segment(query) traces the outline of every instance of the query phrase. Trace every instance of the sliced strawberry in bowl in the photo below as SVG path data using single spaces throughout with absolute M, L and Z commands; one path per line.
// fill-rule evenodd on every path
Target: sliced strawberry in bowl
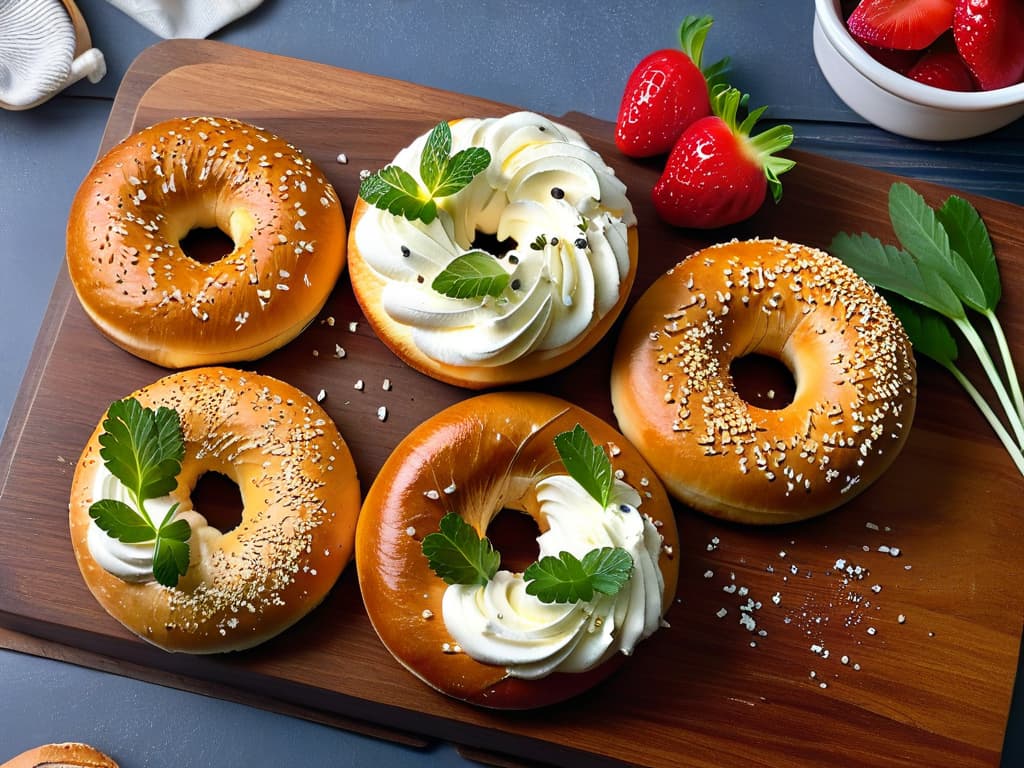
M 686 127 L 694 121 L 710 114 L 710 86 L 723 78 L 729 59 L 723 59 L 702 70 L 701 65 L 704 42 L 713 21 L 709 16 L 687 16 L 680 25 L 680 49 L 666 49 L 653 52 L 639 62 L 627 80 L 616 124 L 615 141 L 620 151 L 631 157 L 646 157 L 667 153 Z
M 744 96 L 736 89 L 719 86 L 712 97 L 713 115 L 697 120 L 683 132 L 668 158 L 664 172 L 654 187 L 652 197 L 656 211 L 663 220 L 675 226 L 706 229 L 717 228 L 742 221 L 753 215 L 763 203 L 769 188 L 776 203 L 782 195 L 778 176 L 793 167 L 794 161 L 773 155 L 792 144 L 793 132 L 789 125 L 779 125 L 752 137 L 750 132 L 766 108 L 762 107 L 753 111 L 737 126 L 737 113 Z
M 967 66 L 952 45 L 937 45 L 927 51 L 910 70 L 906 71 L 906 76 L 918 82 L 948 91 L 968 92 L 977 90 L 977 86 Z
M 1024 0 L 956 0 L 953 22 L 953 31 L 957 49 L 982 90 L 993 90 L 1016 84 L 1024 79 Z
M 854 38 L 863 43 L 881 48 L 904 50 L 922 50 L 930 45 L 952 26 L 955 0 L 862 0 L 847 19 L 847 27 Z

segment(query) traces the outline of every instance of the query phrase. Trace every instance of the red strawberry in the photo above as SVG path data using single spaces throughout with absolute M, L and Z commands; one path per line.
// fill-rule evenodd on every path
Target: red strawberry
M 776 157 L 772 154 L 789 146 L 794 138 L 792 128 L 787 125 L 777 126 L 753 137 L 748 134 L 767 107 L 762 107 L 750 113 L 740 125 L 736 126 L 736 115 L 743 96 L 734 88 L 718 87 L 712 97 L 713 115 L 700 119 L 686 129 L 670 154 L 663 174 L 653 189 L 653 203 L 662 219 L 671 225 L 696 228 L 716 228 L 741 221 L 753 215 L 762 204 L 769 187 L 776 202 L 781 198 L 781 185 L 778 176 L 793 167 L 794 161 Z
M 1024 0 L 957 0 L 953 23 L 954 37 L 958 51 L 982 89 L 989 90 L 1005 87 L 1021 81 L 1024 76 Z
M 618 116 L 615 137 L 616 144 L 623 153 L 632 157 L 647 157 L 668 152 L 684 129 L 695 120 L 710 114 L 709 79 L 720 80 L 729 62 L 725 58 L 703 72 L 700 67 L 704 42 L 713 18 L 688 16 L 683 21 L 680 28 L 681 50 L 667 49 L 653 52 L 639 62 L 627 81 Z
M 901 74 L 906 74 L 917 62 L 921 56 L 921 51 L 902 50 L 879 48 L 861 42 L 861 47 L 874 59 L 889 69 Z
M 951 91 L 972 91 L 976 90 L 975 84 L 970 72 L 958 54 L 951 50 L 934 50 L 925 54 L 916 65 L 907 72 L 907 77 L 930 86 Z
M 920 50 L 925 48 L 951 27 L 955 0 L 862 0 L 847 19 L 847 26 L 851 33 L 858 41 L 879 47 L 903 50 Z

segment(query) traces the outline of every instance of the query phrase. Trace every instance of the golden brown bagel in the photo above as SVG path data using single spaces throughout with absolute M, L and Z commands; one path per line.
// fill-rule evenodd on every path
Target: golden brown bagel
M 528 134 L 530 137 L 491 147 L 491 165 L 463 192 L 436 201 L 440 212 L 431 229 L 417 222 L 415 235 L 402 232 L 395 222 L 407 222 L 388 213 L 378 220 L 379 212 L 360 197 L 354 203 L 348 246 L 349 270 L 355 296 L 378 337 L 401 359 L 419 372 L 457 386 L 479 389 L 529 380 L 561 370 L 593 348 L 620 315 L 636 276 L 638 240 L 633 212 L 614 173 L 576 132 L 539 116 L 520 112 L 502 119 L 514 127 L 514 135 Z M 437 297 L 430 289 L 435 276 L 458 254 L 480 248 L 489 249 L 511 277 L 510 287 L 499 298 L 488 297 L 482 304 L 485 310 L 505 301 L 509 307 L 525 307 L 535 285 L 536 295 L 549 294 L 550 302 L 594 306 L 592 318 L 575 336 L 555 345 L 552 328 L 563 322 L 556 314 L 537 334 L 525 353 L 509 353 L 500 345 L 497 352 L 465 348 L 465 337 L 430 342 L 442 347 L 449 359 L 418 340 L 418 334 L 434 333 L 433 320 L 421 319 L 429 311 L 424 296 Z M 475 312 L 479 299 L 452 300 L 434 316 L 448 324 L 450 315 L 474 314 L 449 329 L 461 333 L 467 329 L 498 329 L 496 335 L 505 340 L 505 326 L 514 311 L 493 315 Z M 553 172 L 547 164 L 559 162 L 545 156 L 534 162 L 523 160 L 543 142 L 538 137 L 559 137 L 559 145 L 565 148 L 565 165 L 591 180 L 586 184 L 563 181 L 562 165 Z M 561 206 L 560 217 L 538 215 L 538 224 L 520 225 L 527 217 L 503 216 L 517 200 L 521 206 L 525 198 L 537 211 Z M 496 125 L 497 118 L 452 121 L 452 130 L 457 134 L 463 125 L 478 126 L 464 141 L 487 141 L 486 125 Z M 414 173 L 419 166 L 423 135 L 395 158 L 395 164 Z M 614 301 L 598 306 L 591 294 L 590 280 L 617 291 Z M 608 243 L 621 244 L 620 271 L 612 281 L 608 269 L 613 249 Z M 403 294 L 408 303 L 389 309 L 388 292 Z M 480 246 L 474 242 L 480 234 L 503 241 Z M 546 239 L 543 248 L 531 239 L 540 231 Z M 529 232 L 521 242 L 502 228 L 521 233 Z M 535 270 L 530 264 L 546 260 L 549 265 Z M 513 128 L 493 130 L 505 137 Z
M 492 393 L 465 400 L 432 417 L 411 432 L 389 457 L 368 493 L 357 525 L 356 558 L 361 590 L 370 620 L 386 647 L 404 667 L 442 693 L 479 705 L 497 708 L 535 708 L 574 696 L 608 676 L 625 658 L 620 652 L 588 671 L 576 673 L 557 672 L 537 680 L 508 677 L 505 667 L 479 662 L 460 650 L 446 627 L 442 602 L 448 585 L 432 571 L 422 551 L 422 538 L 438 530 L 442 516 L 454 510 L 482 536 L 502 509 L 516 510 L 533 518 L 542 534 L 549 528 L 537 497 L 537 484 L 547 477 L 566 474 L 553 443 L 554 436 L 580 424 L 610 456 L 614 471 L 641 494 L 640 512 L 649 516 L 664 539 L 656 562 L 665 582 L 660 599 L 662 616 L 672 602 L 678 575 L 678 536 L 668 497 L 647 463 L 612 427 L 590 413 L 557 398 L 533 393 Z M 535 558 L 538 544 L 533 543 L 527 562 Z
M 256 127 L 226 118 L 196 117 L 165 121 L 128 137 L 99 160 L 82 183 L 72 203 L 67 232 L 67 266 L 81 305 L 99 329 L 121 348 L 159 365 L 175 368 L 258 359 L 286 343 L 304 329 L 323 306 L 345 264 L 346 227 L 337 195 L 323 173 L 293 145 Z M 179 243 L 192 229 L 217 227 L 234 241 L 234 251 L 210 264 L 186 256 Z
M 778 240 L 721 243 L 693 254 L 655 281 L 629 313 L 616 348 L 611 381 L 612 398 L 618 425 L 657 471 L 671 494 L 692 507 L 723 518 L 752 523 L 787 523 L 827 512 L 862 492 L 893 462 L 909 433 L 916 403 L 916 372 L 911 347 L 899 320 L 873 288 L 839 260 L 820 251 Z M 745 402 L 735 390 L 730 372 L 731 361 L 752 353 L 778 358 L 791 370 L 797 386 L 793 401 L 779 410 L 766 410 Z
M 108 756 L 88 745 L 80 743 L 69 742 L 43 745 L 26 751 L 5 762 L 0 768 L 118 768 L 118 764 Z
M 70 533 L 79 567 L 88 586 L 103 607 L 131 631 L 165 650 L 204 653 L 245 649 L 271 638 L 303 617 L 324 598 L 351 557 L 361 492 L 348 448 L 327 414 L 309 397 L 287 384 L 267 376 L 224 368 L 203 368 L 172 374 L 132 394 L 144 407 L 171 407 L 179 412 L 186 451 L 171 499 L 180 503 L 178 516 L 190 520 L 190 567 L 175 588 L 164 587 L 151 579 L 133 582 L 117 577 L 100 565 L 89 541 L 89 508 L 99 495 L 98 484 L 108 474 L 99 456 L 102 419 L 80 457 L 71 487 Z M 221 473 L 238 484 L 243 507 L 240 525 L 224 533 L 208 525 L 189 497 L 201 475 L 209 471 Z M 107 539 L 97 528 L 92 535 Z

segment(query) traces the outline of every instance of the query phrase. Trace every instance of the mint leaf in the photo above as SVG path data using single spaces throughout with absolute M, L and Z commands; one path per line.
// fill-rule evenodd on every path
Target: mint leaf
M 432 289 L 450 298 L 473 298 L 485 296 L 499 296 L 509 284 L 509 276 L 493 256 L 483 251 L 476 250 L 465 253 L 455 258 L 435 278 L 431 284 Z
M 487 149 L 476 147 L 466 148 L 451 156 L 452 136 L 448 122 L 442 121 L 433 128 L 427 138 L 421 155 L 419 172 L 425 188 L 409 173 L 396 165 L 390 165 L 366 178 L 360 185 L 359 196 L 367 203 L 412 221 L 419 220 L 428 225 L 437 217 L 436 199 L 450 196 L 461 190 L 489 165 L 491 157 Z
M 977 210 L 967 201 L 959 196 L 954 195 L 949 197 L 937 212 L 938 218 L 948 235 L 951 248 L 969 265 L 983 291 L 986 309 L 994 310 L 1001 297 L 1001 284 L 993 247 L 986 227 Z
M 633 559 L 624 549 L 607 547 L 592 550 L 585 555 L 582 561 L 567 551 L 560 552 L 558 556 L 547 556 L 532 564 L 524 571 L 523 578 L 527 583 L 526 592 L 537 597 L 541 602 L 550 603 L 588 602 L 593 599 L 595 591 L 614 596 L 629 579 L 633 568 Z
M 481 172 L 486 169 L 490 162 L 490 154 L 485 148 L 472 147 L 460 151 L 453 156 L 448 163 L 443 178 L 433 191 L 433 196 L 438 198 L 452 195 L 465 187 Z
M 572 431 L 561 433 L 554 438 L 555 447 L 569 475 L 577 482 L 604 508 L 608 505 L 613 483 L 613 477 L 610 459 L 601 446 L 594 444 L 589 435 L 581 425 L 577 424 Z
M 359 195 L 368 203 L 395 215 L 399 215 L 411 220 L 418 219 L 429 225 L 436 216 L 436 206 L 430 196 L 409 173 L 397 166 L 391 165 L 369 176 L 361 183 Z
M 184 452 L 179 416 L 173 409 L 160 408 L 155 411 L 141 406 L 133 397 L 112 404 L 102 425 L 104 432 L 99 439 L 101 446 L 100 455 L 109 471 L 128 489 L 141 507 L 142 500 L 165 495 L 174 490 Z
M 156 530 L 151 522 L 143 517 L 135 510 L 121 501 L 109 499 L 102 499 L 93 503 L 88 510 L 88 514 L 96 523 L 98 527 L 113 538 L 126 543 L 139 543 L 153 540 L 156 535 Z
M 932 270 L 923 270 L 910 254 L 864 233 L 857 235 L 839 232 L 831 242 L 830 251 L 867 281 L 879 288 L 895 292 L 913 301 L 935 310 L 950 318 L 964 318 L 965 313 L 961 302 L 947 282 Z
M 961 256 L 952 251 L 948 235 L 935 211 L 929 206 L 921 195 L 904 183 L 898 182 L 890 186 L 889 201 L 890 218 L 897 237 L 906 250 L 918 261 L 922 268 L 933 270 L 944 278 L 959 298 L 969 306 L 980 311 L 984 309 L 985 294 L 973 271 Z
M 445 177 L 451 150 L 452 138 L 449 124 L 445 121 L 441 121 L 429 134 L 421 156 L 420 169 L 420 175 L 429 193 L 433 194 L 441 180 Z
M 440 531 L 428 534 L 421 543 L 423 553 L 428 559 L 431 569 L 448 584 L 484 585 L 492 578 L 500 563 L 500 554 L 495 551 L 487 537 L 480 538 L 474 528 L 467 523 L 457 513 L 448 513 L 439 522 Z
M 154 551 L 153 572 L 157 582 L 166 587 L 175 587 L 180 577 L 187 572 L 190 560 L 188 541 L 190 536 L 190 528 L 187 520 L 179 519 L 161 528 L 158 534 Z

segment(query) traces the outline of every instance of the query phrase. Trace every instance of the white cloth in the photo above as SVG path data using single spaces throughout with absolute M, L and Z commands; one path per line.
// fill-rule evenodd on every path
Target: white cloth
M 263 0 L 107 0 L 114 6 L 159 36 L 165 38 L 179 38 L 202 39 L 229 23 L 248 13 L 260 4 Z
M 92 47 L 75 58 L 76 32 L 71 19 L 60 0 L 0 0 L 0 107 L 16 110 L 27 109 L 42 103 L 73 83 L 85 77 L 95 84 L 107 72 L 102 52 Z

